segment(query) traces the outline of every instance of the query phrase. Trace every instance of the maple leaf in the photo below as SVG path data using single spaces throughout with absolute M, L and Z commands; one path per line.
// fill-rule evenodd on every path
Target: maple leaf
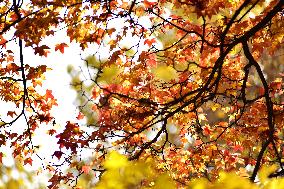
M 146 39 L 144 42 L 144 46 L 146 43 L 149 47 L 153 46 L 151 45 L 156 42 L 156 39 L 154 38 L 150 39 Z
M 165 65 L 161 65 L 156 68 L 152 69 L 152 71 L 155 77 L 165 82 L 168 82 L 174 79 L 178 78 L 178 76 L 177 71 L 173 68 Z
M 45 97 L 46 100 L 50 99 L 54 99 L 54 96 L 52 94 L 52 90 L 48 90 L 47 88 L 46 92 Z
M 117 152 L 116 151 L 112 151 L 110 154 L 108 154 L 107 160 L 110 160 L 104 163 L 104 167 L 108 169 L 115 169 L 123 167 L 127 165 L 127 159 L 126 157 L 121 155 Z
M 244 146 L 242 146 L 238 144 L 234 146 L 233 150 L 236 152 L 242 152 L 244 148 L 242 147 Z
M 89 174 L 89 173 L 91 169 L 91 167 L 87 165 L 83 165 L 85 166 L 82 166 L 82 169 L 83 173 L 88 174 Z
M 59 151 L 55 151 L 53 155 L 51 156 L 55 156 L 59 159 L 57 160 L 60 160 L 63 154 L 63 152 Z
M 6 136 L 2 134 L 0 134 L 0 146 L 5 145 L 6 141 Z
M 47 133 L 52 136 L 53 135 L 57 132 L 55 129 L 50 129 L 50 131 L 49 129 Z
M 200 145 L 204 143 L 200 140 L 196 140 L 194 143 L 195 146 L 199 146 Z
M 47 50 L 50 49 L 47 45 L 41 45 L 43 46 L 39 46 L 34 48 L 35 54 L 39 54 L 39 56 L 43 56 L 47 57 L 47 56 L 50 51 Z
M 102 72 L 99 77 L 97 82 L 104 83 L 108 84 L 115 83 L 119 82 L 119 77 L 118 79 L 119 72 L 120 74 L 122 70 L 116 65 L 111 65 L 111 66 L 103 68 Z
M 76 119 L 81 120 L 85 117 L 84 114 L 83 115 L 80 111 L 78 115 L 76 118 Z
M 64 52 L 64 48 L 69 46 L 65 43 L 59 43 L 61 44 L 57 44 L 55 47 L 55 51 L 59 51 L 58 50 L 63 54 Z
M 15 114 L 15 117 L 17 115 L 15 111 L 8 111 L 7 114 L 7 116 L 9 116 L 13 118 Z
M 152 1 L 144 0 L 144 6 L 147 8 L 151 8 L 158 2 Z
M 0 37 L 0 45 L 6 47 L 6 45 L 5 45 L 7 41 L 1 34 Z
M 30 158 L 26 158 L 24 161 L 24 165 L 29 164 L 30 164 L 31 167 L 32 165 L 33 160 Z

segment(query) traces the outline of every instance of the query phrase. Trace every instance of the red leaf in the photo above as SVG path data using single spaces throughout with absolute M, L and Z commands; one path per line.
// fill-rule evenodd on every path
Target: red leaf
M 63 152 L 59 151 L 55 151 L 53 155 L 51 156 L 56 156 L 58 159 L 59 160 L 63 154 Z
M 151 8 L 156 4 L 158 3 L 154 1 L 154 2 L 149 1 L 145 0 L 144 2 L 144 6 L 147 8 Z
M 39 54 L 39 56 L 43 56 L 47 57 L 47 56 L 50 51 L 46 50 L 51 48 L 47 47 L 49 46 L 43 45 L 42 46 L 36 47 L 34 48 L 35 52 L 35 54 Z
M 0 152 L 0 163 L 2 163 L 3 154 L 4 153 Z
M 152 44 L 156 42 L 156 39 L 154 38 L 150 39 L 146 39 L 144 42 L 144 46 L 146 43 L 149 47 L 153 45 Z
M 274 90 L 280 90 L 282 85 L 282 82 L 278 82 L 274 81 L 270 83 L 270 87 Z
M 236 152 L 242 152 L 243 150 L 243 146 L 242 146 L 238 144 L 234 146 L 233 150 Z
M 15 111 L 8 111 L 7 114 L 7 116 L 9 116 L 13 118 L 14 115 L 17 115 Z
M 211 131 L 208 127 L 206 127 L 203 129 L 203 133 L 206 135 L 210 135 Z
M 9 21 L 13 22 L 17 20 L 18 19 L 18 15 L 16 13 L 12 13 L 11 17 L 10 15 L 11 20 Z
M 47 133 L 52 136 L 53 135 L 57 132 L 55 131 L 57 130 L 51 129 L 50 130 L 49 129 Z
M 86 174 L 88 174 L 90 172 L 91 168 L 90 166 L 85 165 L 83 166 L 82 167 L 82 171 Z
M 264 95 L 265 91 L 264 87 L 260 87 L 259 90 L 260 95 Z
M 32 166 L 32 159 L 30 158 L 28 158 L 24 160 L 24 165 L 29 164 Z
M 200 140 L 196 140 L 194 144 L 195 146 L 199 146 L 200 145 L 204 143 Z
M 5 45 L 7 41 L 8 40 L 4 39 L 4 38 L 1 34 L 0 36 L 0 45 L 3 45 L 5 48 Z
M 47 101 L 50 97 L 50 99 L 54 99 L 54 96 L 52 94 L 52 90 L 48 90 L 47 88 L 46 92 L 45 97 Z
M 61 44 L 57 44 L 55 47 L 55 51 L 59 51 L 58 50 L 63 54 L 64 52 L 64 48 L 69 46 L 65 43 L 59 43 Z
M 80 111 L 77 117 L 75 117 L 79 120 L 82 120 L 84 117 L 84 113 L 83 115 Z
M 0 134 L 0 146 L 5 145 L 6 141 L 6 136 L 2 134 Z

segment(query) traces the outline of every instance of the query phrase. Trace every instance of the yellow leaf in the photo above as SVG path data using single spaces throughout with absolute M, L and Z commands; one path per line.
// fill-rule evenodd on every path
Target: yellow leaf
M 276 178 L 269 180 L 269 182 L 264 185 L 263 189 L 284 189 L 284 180 L 283 178 L 279 179 L 281 178 Z
M 99 68 L 100 67 L 100 63 L 95 56 L 91 55 L 87 57 L 86 60 L 89 66 L 94 66 L 92 67 Z
M 178 76 L 178 74 L 176 70 L 172 67 L 164 65 L 160 66 L 158 66 L 158 67 L 152 70 L 152 72 L 156 78 L 165 82 L 168 82 L 172 80 L 177 78 Z
M 218 182 L 216 182 L 212 188 L 213 189 L 221 188 L 232 189 L 238 189 L 236 188 L 243 189 L 257 189 L 258 187 L 252 183 L 247 179 L 242 177 L 240 177 L 233 173 L 227 173 L 223 172 L 219 174 L 221 175 L 220 176 Z
M 202 178 L 195 180 L 190 183 L 188 187 L 188 189 L 204 189 L 208 188 L 208 181 L 206 179 Z
M 106 84 L 114 84 L 119 82 L 118 76 L 121 72 L 121 68 L 120 68 L 116 65 L 110 65 L 112 66 L 103 68 L 102 72 L 99 77 L 98 80 L 98 82 Z
M 277 170 L 277 165 L 273 164 L 275 165 L 269 166 L 263 166 L 259 172 L 259 179 L 261 183 L 265 183 L 265 182 L 268 178 L 268 176 L 272 173 Z
M 167 174 L 162 174 L 164 175 L 159 176 L 155 182 L 154 188 L 157 189 L 176 189 L 176 186 L 172 180 Z
M 110 152 L 104 164 L 104 167 L 107 169 L 117 169 L 122 168 L 126 166 L 127 166 L 128 162 L 127 158 L 124 156 L 118 153 L 118 152 L 117 152 L 114 151 Z
M 10 179 L 6 184 L 6 188 L 9 189 L 16 189 L 20 188 L 18 181 L 13 179 Z

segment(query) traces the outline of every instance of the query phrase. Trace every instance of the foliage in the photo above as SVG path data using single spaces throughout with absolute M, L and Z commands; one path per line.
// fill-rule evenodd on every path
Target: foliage
M 151 177 L 152 173 L 140 168 L 140 161 L 150 160 L 156 163 L 150 166 L 184 186 L 190 184 L 192 179 L 202 177 L 211 181 L 218 180 L 224 184 L 233 182 L 237 177 L 231 174 L 218 178 L 221 171 L 233 171 L 239 174 L 245 173 L 250 175 L 250 180 L 254 182 L 262 166 L 278 164 L 278 169 L 270 173 L 268 177 L 277 177 L 283 175 L 283 126 L 284 122 L 283 95 L 283 55 L 279 54 L 283 49 L 283 8 L 284 0 L 213 0 L 209 1 L 197 0 L 135 0 L 131 1 L 125 0 L 40 0 L 3 0 L 0 4 L 0 44 L 1 48 L 0 67 L 0 92 L 1 102 L 9 107 L 1 110 L 0 123 L 1 128 L 0 139 L 0 146 L 9 145 L 13 150 L 13 156 L 23 163 L 32 165 L 39 146 L 33 144 L 36 131 L 43 127 L 49 128 L 48 133 L 58 143 L 58 148 L 51 156 L 61 164 L 44 163 L 44 168 L 52 173 L 49 188 L 58 188 L 61 184 L 78 185 L 81 178 L 89 174 L 86 187 L 90 187 L 100 177 L 102 183 L 111 176 L 113 181 L 109 184 L 124 187 L 129 184 L 136 186 L 139 178 Z M 54 50 L 63 54 L 72 42 L 76 42 L 84 50 L 91 46 L 95 49 L 93 55 L 83 58 L 84 64 L 79 71 L 73 65 L 67 69 L 72 78 L 71 86 L 77 93 L 78 114 L 77 123 L 68 121 L 63 130 L 54 127 L 57 121 L 51 113 L 51 109 L 59 104 L 50 89 L 42 91 L 44 75 L 49 68 L 44 64 L 32 65 L 26 60 L 25 49 L 32 49 L 35 56 L 48 57 Z M 70 42 L 56 38 L 59 30 L 65 30 Z M 110 153 L 113 149 L 123 152 L 129 160 L 140 160 L 130 163 L 123 157 Z M 119 166 L 124 167 L 124 173 L 130 178 L 126 181 L 116 172 Z M 42 40 L 48 36 L 57 39 L 58 44 L 50 44 Z M 104 162 L 105 157 L 117 159 L 117 164 Z M 198 181 L 197 189 L 207 185 L 207 181 Z M 92 157 L 87 160 L 85 150 L 92 151 Z M 165 176 L 152 182 L 165 183 Z M 283 180 L 271 180 L 271 186 Z M 22 118 L 27 124 L 17 125 Z M 131 172 L 134 165 L 140 172 Z M 244 179 L 244 186 L 253 185 Z M 1 151 L 0 159 L 5 154 Z
M 179 184 L 166 175 L 168 173 L 160 174 L 155 170 L 154 166 L 147 162 L 133 162 L 127 161 L 125 157 L 121 155 L 116 152 L 111 152 L 106 159 L 104 166 L 106 169 L 106 171 L 95 188 L 102 188 L 106 189 L 119 188 L 156 188 L 158 189 L 163 188 L 168 189 L 172 189 L 176 188 Z M 234 189 L 278 189 L 284 188 L 284 178 L 278 179 L 269 179 L 268 176 L 276 170 L 278 166 L 273 166 L 271 167 L 265 167 L 260 170 L 260 182 L 256 184 L 249 181 L 247 178 L 239 176 L 234 173 L 229 173 L 221 172 L 217 181 L 213 182 L 213 183 L 204 178 L 195 179 L 190 182 L 187 188 L 194 189 L 215 189 L 219 188 Z M 115 162 L 120 162 L 123 161 L 123 163 L 118 164 Z

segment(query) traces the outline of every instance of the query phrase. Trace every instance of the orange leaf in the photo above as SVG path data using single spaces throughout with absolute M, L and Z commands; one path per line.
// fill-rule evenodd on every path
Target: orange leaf
M 194 144 L 195 146 L 199 146 L 200 145 L 204 143 L 200 140 L 196 140 Z
M 61 44 L 57 44 L 55 47 L 55 51 L 59 51 L 58 50 L 63 54 L 64 52 L 64 48 L 69 46 L 65 43 L 59 43 Z
M 85 165 L 83 166 L 82 167 L 82 171 L 86 174 L 88 174 L 90 172 L 91 168 L 90 166 Z
M 57 132 L 55 131 L 57 130 L 51 129 L 47 131 L 48 134 L 52 136 L 53 135 Z
M 17 115 L 15 111 L 8 111 L 7 114 L 7 116 L 9 116 L 13 118 L 14 115 Z
M 233 150 L 236 152 L 242 152 L 243 150 L 243 146 L 242 146 L 238 144 L 234 146 Z
M 265 91 L 264 87 L 260 87 L 259 90 L 260 95 L 264 95 Z
M 51 48 L 47 47 L 49 46 L 43 45 L 42 46 L 36 47 L 34 48 L 35 54 L 39 54 L 39 56 L 43 56 L 47 57 L 47 56 L 50 51 L 46 50 Z
M 84 117 L 84 113 L 83 115 L 80 111 L 77 117 L 75 117 L 79 120 L 82 120 Z
M 144 6 L 147 8 L 152 8 L 156 3 L 157 5 L 157 2 L 153 2 L 145 0 L 144 2 Z
M 24 160 L 24 165 L 29 164 L 32 166 L 32 159 L 30 158 L 28 158 Z
M 18 19 L 18 15 L 16 13 L 12 13 L 10 16 L 11 20 L 9 21 L 13 22 L 17 20 Z
M 146 43 L 149 47 L 153 45 L 152 44 L 156 42 L 156 39 L 154 38 L 152 39 L 146 39 L 144 42 L 144 46 Z
M 2 46 L 3 44 L 4 48 L 7 41 L 1 34 L 0 36 L 0 45 Z
M 54 99 L 54 96 L 52 94 L 52 90 L 48 90 L 47 88 L 46 92 L 45 97 L 47 101 L 50 97 L 50 99 Z

